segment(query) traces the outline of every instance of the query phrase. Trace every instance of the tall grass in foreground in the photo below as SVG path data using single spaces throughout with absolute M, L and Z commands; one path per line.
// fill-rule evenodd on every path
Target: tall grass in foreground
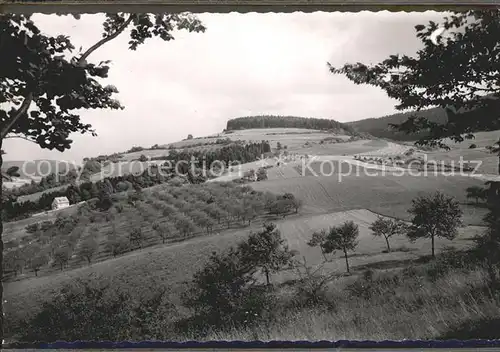
M 404 273 L 393 275 L 380 274 L 371 279 L 361 278 L 344 289 L 338 286 L 332 289 L 327 298 L 330 308 L 321 307 L 299 308 L 284 313 L 268 326 L 261 326 L 248 329 L 236 329 L 226 332 L 214 332 L 202 340 L 331 340 L 348 339 L 352 340 L 419 339 L 457 338 L 461 339 L 476 338 L 493 338 L 488 332 L 475 330 L 475 323 L 500 317 L 500 300 L 486 288 L 487 277 L 482 268 L 466 273 L 455 270 L 436 280 L 423 279 L 407 269 Z M 452 333 L 465 324 L 469 328 L 470 336 L 456 336 Z M 490 334 L 498 329 L 490 326 Z M 498 330 L 496 337 L 500 337 Z
M 95 279 L 88 283 L 80 282 L 62 290 L 43 306 L 40 312 L 31 318 L 12 325 L 19 328 L 9 332 L 13 340 L 32 341 L 39 339 L 56 340 L 202 340 L 340 340 L 429 339 L 452 338 L 462 339 L 485 338 L 500 338 L 498 327 L 500 319 L 500 294 L 488 289 L 488 271 L 479 264 L 470 264 L 469 259 L 461 253 L 455 253 L 440 255 L 429 263 L 384 271 L 369 271 L 335 279 L 325 290 L 320 293 L 314 303 L 304 295 L 304 282 L 289 282 L 272 288 L 273 304 L 265 306 L 262 319 L 254 319 L 253 324 L 241 324 L 220 330 L 201 324 L 204 329 L 189 329 L 185 322 L 193 317 L 179 311 L 190 307 L 174 306 L 169 296 L 160 285 L 149 287 L 149 298 L 138 292 L 123 291 Z M 12 316 L 7 319 L 7 324 L 16 323 Z

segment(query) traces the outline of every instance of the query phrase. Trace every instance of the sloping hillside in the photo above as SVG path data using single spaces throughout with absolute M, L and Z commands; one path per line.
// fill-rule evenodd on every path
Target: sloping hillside
M 390 128 L 390 124 L 399 124 L 405 122 L 409 117 L 414 116 L 424 117 L 433 122 L 440 123 L 446 123 L 447 117 L 444 109 L 438 108 L 434 108 L 432 109 L 425 110 L 418 112 L 404 112 L 376 118 L 370 118 L 348 123 L 348 125 L 357 131 L 367 133 L 376 137 L 403 141 L 416 140 L 421 137 L 425 137 L 425 133 L 413 134 L 409 135 L 401 132 L 396 131 Z
M 252 116 L 230 119 L 227 123 L 226 130 L 230 131 L 233 130 L 267 128 L 300 128 L 322 130 L 328 130 L 336 133 L 352 135 L 355 132 L 352 127 L 332 119 L 310 118 L 291 116 L 260 115 L 262 116 Z
M 432 122 L 440 124 L 444 124 L 448 122 L 448 118 L 444 109 L 440 108 L 432 108 L 420 111 L 411 111 L 398 113 L 377 118 L 371 118 L 348 123 L 349 126 L 358 132 L 364 132 L 376 137 L 405 141 L 413 141 L 426 136 L 425 132 L 410 135 L 390 129 L 390 124 L 400 124 L 406 121 L 410 116 L 422 117 Z M 498 117 L 498 113 L 500 106 L 500 101 L 495 101 L 492 96 L 484 96 L 490 101 L 485 106 L 472 109 L 461 108 L 456 115 L 457 121 L 465 120 L 474 121 L 476 126 L 471 125 L 476 132 L 480 132 L 491 131 L 500 129 L 500 121 Z

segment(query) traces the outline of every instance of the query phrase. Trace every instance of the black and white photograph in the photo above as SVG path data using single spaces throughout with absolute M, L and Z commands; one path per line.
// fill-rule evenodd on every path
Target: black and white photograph
M 190 12 L 64 14 L 0 14 L 0 134 L 3 339 L 5 343 L 72 341 L 210 341 L 466 340 L 500 339 L 500 10 L 486 9 L 457 12 L 419 11 L 194 13 Z

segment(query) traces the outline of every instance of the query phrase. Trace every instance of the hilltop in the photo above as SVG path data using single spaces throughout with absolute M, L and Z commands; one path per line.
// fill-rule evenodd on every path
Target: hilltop
M 352 135 L 356 133 L 354 129 L 348 125 L 332 119 L 318 118 L 311 118 L 291 116 L 259 115 L 261 116 L 252 116 L 235 118 L 228 121 L 226 127 L 226 131 L 249 129 L 280 128 L 298 128 L 316 130 L 326 130 L 334 133 Z

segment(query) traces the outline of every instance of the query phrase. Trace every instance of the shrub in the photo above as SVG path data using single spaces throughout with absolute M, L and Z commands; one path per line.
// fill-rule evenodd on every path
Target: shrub
M 132 299 L 128 293 L 118 292 L 107 281 L 94 278 L 90 280 L 78 279 L 74 282 L 63 287 L 50 301 L 43 303 L 41 311 L 25 323 L 21 323 L 21 335 L 20 340 L 27 342 L 41 341 L 52 342 L 59 340 L 69 341 L 88 340 L 105 340 L 112 341 L 158 339 L 167 337 L 162 323 L 169 315 L 170 306 L 164 302 L 164 292 L 162 291 L 146 298 Z

